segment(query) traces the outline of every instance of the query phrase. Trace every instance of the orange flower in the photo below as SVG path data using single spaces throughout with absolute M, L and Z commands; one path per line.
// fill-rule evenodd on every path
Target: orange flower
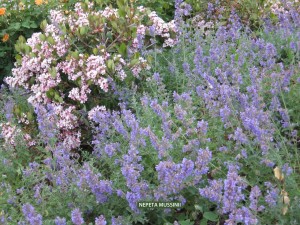
M 9 39 L 9 34 L 6 33 L 6 35 L 5 33 L 2 39 L 2 42 L 7 42 Z
M 6 11 L 6 8 L 0 8 L 0 16 L 5 15 Z
M 43 0 L 35 0 L 35 4 L 38 5 L 39 5 L 43 4 Z

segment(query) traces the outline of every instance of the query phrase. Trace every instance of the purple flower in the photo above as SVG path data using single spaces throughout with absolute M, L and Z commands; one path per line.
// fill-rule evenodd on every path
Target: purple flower
M 153 25 L 151 25 L 149 29 L 149 32 L 150 36 L 154 37 L 155 35 L 155 26 Z
M 253 186 L 251 190 L 249 200 L 250 198 L 250 204 L 249 208 L 254 211 L 258 211 L 259 207 L 258 206 L 258 199 L 261 195 L 261 192 L 258 186 Z
M 84 224 L 84 219 L 82 218 L 82 214 L 79 208 L 74 209 L 71 213 L 71 218 L 72 222 L 76 225 L 80 225 Z
M 208 122 L 207 122 L 203 120 L 199 121 L 197 123 L 197 129 L 202 133 L 200 134 L 205 135 L 207 134 L 208 126 Z
M 112 157 L 114 154 L 115 156 L 116 150 L 117 149 L 120 147 L 120 144 L 118 143 L 110 143 L 112 144 L 107 144 L 104 149 L 105 153 L 110 157 Z
M 222 200 L 223 186 L 223 182 L 220 178 L 219 180 L 209 180 L 209 185 L 204 188 L 200 188 L 199 191 L 199 192 L 201 196 L 206 198 L 215 203 L 220 204 Z
M 252 213 L 249 209 L 243 206 L 243 207 L 236 210 L 229 215 L 229 219 L 225 221 L 225 225 L 229 225 L 236 224 L 240 222 L 246 225 L 254 225 L 258 224 L 258 220 Z
M 64 218 L 56 217 L 55 221 L 55 225 L 66 225 L 66 219 Z
M 186 62 L 185 61 L 182 65 L 183 68 L 186 75 L 189 75 L 190 73 L 190 65 Z
M 265 49 L 265 57 L 268 58 L 276 56 L 276 51 L 277 53 L 275 46 L 273 44 L 269 43 L 267 43 Z
M 228 151 L 228 148 L 225 146 L 221 146 L 220 148 L 219 146 L 219 151 L 224 152 Z
M 247 137 L 243 132 L 243 131 L 239 126 L 235 131 L 234 135 L 233 136 L 233 140 L 237 141 L 237 143 L 246 144 L 248 141 Z
M 31 225 L 42 225 L 42 216 L 39 214 L 37 214 L 33 206 L 27 203 L 24 206 L 23 204 L 22 211 L 24 216 L 27 222 Z
M 200 143 L 198 139 L 191 139 L 193 140 L 189 140 L 187 145 L 184 145 L 182 149 L 182 152 L 191 152 L 199 148 Z
M 122 135 L 123 135 L 123 137 L 127 139 L 128 137 L 128 133 L 123 124 L 121 121 L 116 119 L 113 123 L 113 125 L 116 131 Z
M 102 215 L 101 215 L 95 219 L 95 225 L 106 225 L 107 223 L 104 216 Z
M 277 203 L 279 196 L 279 192 L 278 188 L 275 188 L 274 185 L 273 185 L 269 182 L 265 182 L 265 186 L 268 188 L 267 192 L 267 196 L 266 194 L 265 199 L 266 203 L 268 203 L 269 207 L 274 207 L 278 204 Z
M 231 111 L 229 107 L 228 109 L 228 107 L 226 104 L 224 107 L 220 109 L 220 116 L 223 122 L 227 122 L 230 115 L 231 115 Z
M 155 99 L 151 101 L 150 106 L 155 113 L 160 117 L 163 119 L 161 120 L 168 120 L 166 119 L 170 117 L 168 116 L 170 116 L 168 112 L 166 112 L 162 106 L 158 104 L 158 100 L 156 99 Z
M 270 160 L 266 159 L 264 159 L 260 162 L 263 164 L 264 164 L 269 167 L 272 168 L 274 167 L 275 163 Z
M 14 103 L 10 98 L 5 104 L 4 108 L 5 112 L 6 118 L 7 121 L 11 121 L 12 120 L 14 115 L 13 114 Z
M 292 174 L 293 170 L 289 165 L 290 164 L 286 163 L 282 166 L 282 172 L 285 173 L 286 176 L 290 176 L 288 175 Z
M 87 185 L 95 196 L 98 203 L 103 203 L 107 201 L 107 195 L 111 195 L 112 193 L 112 183 L 111 181 L 103 180 L 99 180 L 100 174 L 95 174 L 87 163 L 86 162 L 81 170 L 80 170 L 78 175 L 80 176 L 79 181 L 78 179 L 77 185 L 81 188 L 85 188 L 83 187 Z
M 177 119 L 183 122 L 184 122 L 185 119 L 187 115 L 187 112 L 183 109 L 181 105 L 176 104 L 174 108 L 175 116 L 176 114 Z
M 223 205 L 222 209 L 223 213 L 229 213 L 234 211 L 237 209 L 236 207 L 239 202 L 243 200 L 244 200 L 244 195 L 242 192 L 243 189 L 245 189 L 245 184 L 241 177 L 238 174 L 237 168 L 233 165 L 229 165 L 229 170 L 227 174 L 227 178 L 224 181 L 224 190 Z
M 127 187 L 131 190 L 126 193 L 126 198 L 128 202 L 131 209 L 137 213 L 139 212 L 138 208 L 137 207 L 137 203 L 140 199 L 148 197 L 147 196 L 147 192 L 149 188 L 149 187 L 146 181 L 139 181 L 140 174 L 144 169 L 144 167 L 140 164 L 139 163 L 142 159 L 135 145 L 131 144 L 128 151 L 128 154 L 123 155 L 122 165 L 121 170 L 122 174 L 125 178 Z M 119 193 L 117 194 L 125 195 L 119 191 Z
M 124 220 L 122 216 L 118 216 L 116 219 L 116 217 L 112 217 L 112 220 L 111 223 L 112 221 L 111 225 L 124 225 Z
M 153 75 L 153 79 L 158 83 L 161 83 L 162 80 L 159 73 L 157 72 L 156 71 Z
M 158 179 L 160 182 L 160 186 L 159 186 L 157 191 L 156 192 L 156 199 L 158 200 L 160 197 L 172 194 L 176 194 L 180 192 L 184 187 L 184 182 L 188 177 L 193 175 L 195 165 L 193 161 L 184 158 L 180 164 L 177 164 L 171 161 L 162 161 L 157 165 L 156 166 L 156 170 L 158 174 Z
M 212 153 L 207 147 L 206 149 L 202 149 L 198 150 L 198 153 L 195 164 L 196 169 L 195 172 L 198 175 L 196 176 L 200 176 L 207 173 L 209 169 L 208 165 L 210 162 L 212 158 Z
M 38 126 L 41 136 L 45 143 L 49 143 L 49 141 L 57 136 L 58 132 L 58 128 L 56 125 L 58 121 L 58 116 L 57 116 L 53 105 L 49 104 L 46 107 L 42 105 L 36 105 L 35 108 L 35 113 L 37 114 L 37 118 Z

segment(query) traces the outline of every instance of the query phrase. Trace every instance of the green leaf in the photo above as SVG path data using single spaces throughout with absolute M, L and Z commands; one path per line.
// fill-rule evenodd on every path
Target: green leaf
M 48 71 L 51 75 L 52 78 L 56 78 L 57 74 L 56 67 L 52 67 L 51 69 L 48 69 Z
M 41 41 L 45 41 L 46 40 L 46 36 L 44 34 L 40 34 L 39 37 Z
M 45 29 L 47 25 L 47 21 L 45 20 L 43 20 L 40 25 L 40 27 L 42 30 L 46 30 Z
M 182 221 L 179 221 L 179 224 L 181 225 L 193 225 L 194 223 L 190 221 L 190 219 Z
M 27 19 L 26 21 L 22 22 L 21 26 L 22 24 L 22 27 L 28 28 L 32 27 L 30 25 L 30 23 Z
M 119 52 L 122 56 L 126 56 L 127 52 L 127 47 L 125 43 L 122 43 L 119 48 L 118 50 Z
M 55 93 L 56 92 L 52 89 L 51 89 L 46 92 L 46 96 L 51 99 L 54 97 Z
M 122 8 L 126 5 L 125 4 L 124 0 L 117 0 L 117 4 L 118 8 Z
M 110 70 L 114 71 L 115 67 L 113 60 L 110 59 L 107 61 L 107 65 Z
M 86 34 L 88 31 L 87 27 L 80 27 L 79 30 L 80 35 L 82 35 L 82 36 Z
M 60 103 L 64 102 L 63 101 L 62 97 L 60 97 L 60 96 L 56 91 L 54 95 L 54 100 Z
M 195 209 L 201 212 L 203 212 L 203 207 L 199 205 L 195 205 Z
M 31 21 L 30 26 L 30 28 L 38 28 L 38 25 L 33 21 Z
M 203 216 L 205 218 L 210 221 L 214 221 L 214 222 L 218 221 L 218 215 L 212 212 L 205 212 Z
M 8 28 L 8 30 L 19 30 L 21 26 L 21 23 L 17 23 L 19 22 L 15 23 L 12 23 Z
M 114 29 L 118 32 L 120 32 L 120 29 L 118 25 L 115 21 L 111 21 L 111 24 Z
M 19 53 L 20 53 L 22 49 L 21 50 L 21 46 L 18 42 L 16 45 L 15 43 L 15 47 L 14 45 L 16 51 Z
M 139 64 L 139 59 L 132 59 L 130 62 L 130 66 L 133 66 L 137 64 L 138 62 Z
M 140 55 L 140 54 L 141 53 L 138 52 L 134 53 L 133 58 L 135 59 L 139 59 Z
M 21 35 L 18 37 L 18 42 L 23 43 L 27 42 L 26 41 L 25 37 Z
M 98 49 L 97 48 L 93 48 L 93 54 L 96 55 L 98 54 Z
M 203 218 L 200 223 L 200 225 L 207 225 L 208 220 L 204 218 Z
M 118 11 L 119 16 L 125 18 L 126 14 L 126 12 L 123 8 L 119 8 Z
M 53 37 L 49 36 L 47 39 L 48 43 L 52 45 L 56 44 L 55 43 L 55 39 L 54 41 Z
M 30 54 L 28 53 L 32 50 L 30 46 L 29 45 L 25 45 L 24 48 L 26 54 Z

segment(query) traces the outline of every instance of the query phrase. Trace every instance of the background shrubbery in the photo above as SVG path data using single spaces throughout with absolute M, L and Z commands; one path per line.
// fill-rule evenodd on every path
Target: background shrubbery
M 11 70 L 16 59 L 15 58 L 17 53 L 14 48 L 17 40 L 20 35 L 28 39 L 35 32 L 41 31 L 40 24 L 43 20 L 47 20 L 49 15 L 49 10 L 61 8 L 68 15 L 70 8 L 78 1 L 74 0 L 63 0 L 59 1 L 49 0 L 26 0 L 16 1 L 2 0 L 0 7 L 6 10 L 4 14 L 0 16 L 0 39 L 1 37 L 0 46 L 0 83 L 3 84 L 3 77 L 11 75 Z M 101 7 L 109 4 L 109 1 L 102 0 L 98 2 Z
M 277 5 L 277 9 L 263 1 L 218 1 L 214 2 L 188 1 L 193 8 L 180 1 L 168 4 L 160 1 L 142 1 L 117 1 L 115 5 L 107 1 L 82 2 L 64 1 L 54 9 L 51 2 L 39 1 L 26 2 L 28 16 L 32 16 L 29 11 L 37 12 L 38 7 L 44 10 L 40 17 L 29 24 L 42 22 L 40 27 L 20 27 L 4 45 L 15 45 L 18 55 L 11 77 L 6 78 L 7 85 L 1 87 L 0 104 L 1 139 L 0 158 L 0 224 L 76 224 L 121 224 L 125 225 L 134 224 L 299 224 L 300 187 L 299 128 L 300 54 L 299 31 L 300 18 L 297 4 L 286 2 Z M 137 209 L 137 202 L 142 201 L 179 201 L 184 205 L 179 209 Z M 12 6 L 6 5 L 7 11 L 0 19 L 15 19 L 9 15 Z M 136 7 L 142 3 L 151 9 Z M 17 35 L 27 33 L 26 39 Z M 160 19 L 152 10 L 166 20 Z
M 51 0 L 31 0 L 13 1 L 3 0 L 0 6 L 6 9 L 6 14 L 0 17 L 0 26 L 1 30 L 0 35 L 1 39 L 0 46 L 0 81 L 2 84 L 4 76 L 10 76 L 17 52 L 13 48 L 19 36 L 21 35 L 28 39 L 34 32 L 41 31 L 39 26 L 42 20 L 47 20 L 51 9 L 62 9 L 66 15 L 77 1 L 73 0 L 62 0 L 58 2 Z M 219 21 L 226 22 L 233 9 L 237 14 L 243 23 L 249 26 L 251 29 L 256 30 L 261 26 L 265 18 L 270 18 L 275 22 L 277 18 L 273 11 L 279 7 L 278 1 L 263 0 L 251 1 L 247 0 L 237 1 L 220 1 L 216 0 L 212 1 L 203 0 L 199 1 L 189 0 L 185 2 L 190 4 L 192 8 L 191 17 L 196 16 L 198 20 L 207 22 L 218 19 Z M 137 6 L 142 5 L 149 8 L 154 11 L 167 22 L 173 19 L 174 15 L 175 2 L 171 1 L 151 0 L 135 0 L 131 2 Z M 98 0 L 94 1 L 97 9 L 103 8 L 110 5 L 117 8 L 117 2 L 123 2 L 121 1 Z M 299 3 L 295 2 L 296 7 L 299 7 Z

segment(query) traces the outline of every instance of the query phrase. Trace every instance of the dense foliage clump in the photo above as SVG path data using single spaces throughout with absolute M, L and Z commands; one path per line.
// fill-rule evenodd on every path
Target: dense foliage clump
M 7 86 L 1 86 L 0 107 L 1 111 L 0 186 L 0 224 L 53 224 L 57 225 L 108 224 L 186 224 L 299 224 L 300 183 L 299 132 L 300 51 L 299 32 L 300 18 L 297 5 L 290 2 L 282 2 L 262 24 L 260 29 L 253 31 L 236 12 L 231 11 L 226 19 L 215 17 L 209 21 L 202 21 L 201 17 L 191 17 L 192 7 L 187 2 L 175 1 L 174 21 L 165 22 L 155 12 L 143 7 L 137 7 L 132 2 L 118 1 L 116 5 L 100 7 L 88 2 L 74 4 L 67 13 L 61 9 L 50 11 L 50 21 L 41 23 L 42 32 L 33 34 L 27 41 L 20 37 L 15 47 L 19 54 L 11 77 L 6 78 Z M 139 208 L 138 202 L 180 202 L 181 208 Z M 220 2 L 213 5 L 210 1 L 208 8 L 220 6 Z

